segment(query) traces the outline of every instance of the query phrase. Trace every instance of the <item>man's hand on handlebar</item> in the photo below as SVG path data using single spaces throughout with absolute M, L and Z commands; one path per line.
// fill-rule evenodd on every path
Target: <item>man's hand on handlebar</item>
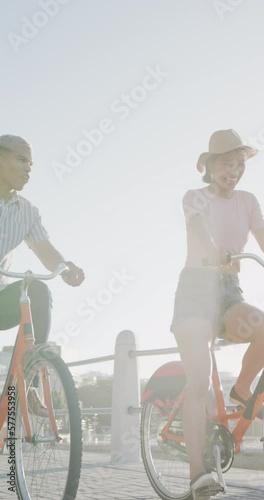
M 78 286 L 84 281 L 85 277 L 84 271 L 76 266 L 70 261 L 65 261 L 66 266 L 67 265 L 68 269 L 62 273 L 62 278 L 64 282 L 71 286 Z

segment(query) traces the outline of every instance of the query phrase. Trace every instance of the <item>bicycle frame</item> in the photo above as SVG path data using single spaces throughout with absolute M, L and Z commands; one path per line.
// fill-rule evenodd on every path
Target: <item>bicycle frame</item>
M 246 408 L 242 408 L 241 410 L 236 410 L 231 413 L 227 413 L 223 396 L 220 378 L 218 373 L 214 351 L 211 349 L 213 364 L 212 382 L 215 398 L 217 411 L 216 415 L 207 414 L 207 418 L 215 423 L 223 425 L 229 429 L 229 420 L 237 420 L 236 426 L 231 433 L 234 441 L 234 452 L 239 454 L 244 435 L 252 423 L 261 407 L 264 402 L 264 369 L 263 371 L 254 393 L 248 402 Z
M 46 280 L 51 279 L 60 274 L 68 268 L 65 264 L 60 264 L 56 270 L 48 275 L 37 275 L 30 272 L 24 273 L 15 273 L 7 272 L 0 268 L 0 274 L 11 277 L 22 278 L 21 288 L 20 305 L 21 317 L 17 336 L 4 387 L 0 400 L 0 431 L 2 430 L 8 415 L 8 397 L 9 387 L 14 385 L 17 380 L 18 397 L 28 442 L 32 442 L 32 436 L 27 405 L 27 399 L 24 372 L 25 360 L 26 355 L 33 354 L 41 349 L 46 349 L 49 344 L 43 344 L 38 346 L 34 346 L 35 340 L 30 305 L 30 299 L 27 293 L 30 282 L 34 279 L 39 279 Z M 51 397 L 49 379 L 46 368 L 42 373 L 42 383 L 45 403 L 48 410 L 49 416 L 54 433 L 57 439 L 59 439 Z M 6 432 L 0 443 L 0 449 L 4 446 L 6 436 Z
M 244 435 L 250 426 L 264 402 L 264 369 L 255 390 L 246 407 L 242 409 L 233 411 L 229 414 L 226 410 L 222 389 L 214 352 L 214 347 L 212 346 L 211 350 L 213 366 L 212 379 L 212 387 L 215 398 L 215 413 L 213 414 L 207 413 L 207 419 L 213 423 L 223 425 L 229 430 L 229 421 L 237 420 L 237 423 L 234 429 L 231 433 L 234 441 L 234 452 L 239 454 Z M 170 431 L 171 424 L 176 418 L 183 405 L 185 389 L 184 387 L 174 401 L 172 408 L 169 414 L 169 418 L 162 430 L 160 431 L 163 442 L 170 441 L 174 441 L 180 444 L 184 443 L 184 437 L 177 435 Z M 164 405 L 160 405 L 161 401 L 157 400 L 156 405 L 162 413 L 167 414 L 164 410 Z

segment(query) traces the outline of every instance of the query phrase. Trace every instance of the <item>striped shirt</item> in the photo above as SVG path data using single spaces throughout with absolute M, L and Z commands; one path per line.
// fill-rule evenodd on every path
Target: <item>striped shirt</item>
M 29 247 L 33 244 L 50 238 L 46 230 L 41 223 L 41 218 L 38 209 L 27 200 L 21 196 L 14 192 L 12 198 L 6 202 L 0 197 L 0 266 L 7 270 L 10 268 L 14 257 L 15 250 L 23 240 L 25 241 Z M 5 288 L 10 281 L 9 278 L 0 275 L 0 291 Z

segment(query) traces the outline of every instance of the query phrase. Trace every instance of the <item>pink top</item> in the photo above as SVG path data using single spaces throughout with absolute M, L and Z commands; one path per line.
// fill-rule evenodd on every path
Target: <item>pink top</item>
M 259 203 L 254 195 L 246 191 L 234 190 L 233 195 L 230 199 L 219 197 L 209 191 L 208 187 L 198 189 L 190 190 L 183 196 L 183 208 L 186 219 L 187 239 L 187 258 L 185 266 L 190 267 L 199 267 L 203 266 L 202 259 L 206 257 L 206 253 L 199 241 L 195 233 L 188 222 L 191 216 L 198 214 L 203 215 L 216 246 L 221 247 L 232 253 L 241 253 L 243 250 L 248 239 L 249 232 L 255 233 L 253 231 L 264 227 L 264 220 Z

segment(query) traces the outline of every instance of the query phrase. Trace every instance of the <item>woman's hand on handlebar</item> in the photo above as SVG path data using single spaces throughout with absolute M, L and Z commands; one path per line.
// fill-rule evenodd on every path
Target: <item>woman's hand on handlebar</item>
M 208 250 L 207 255 L 207 259 L 206 259 L 208 263 L 207 265 L 215 267 L 223 267 L 221 266 L 227 267 L 231 265 L 229 255 L 230 257 L 230 253 L 225 250 L 225 249 L 221 247 L 216 247 L 215 245 L 211 245 L 213 246 Z

